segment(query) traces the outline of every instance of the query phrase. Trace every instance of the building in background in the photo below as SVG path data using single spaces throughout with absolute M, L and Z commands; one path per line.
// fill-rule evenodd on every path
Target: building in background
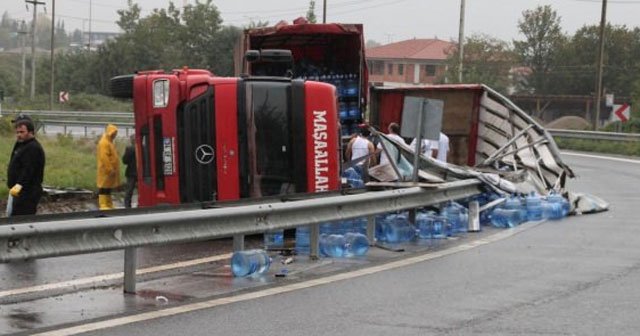
M 370 48 L 366 50 L 366 56 L 369 72 L 369 81 L 373 83 L 398 84 L 431 84 L 435 83 L 437 79 L 442 77 L 446 70 L 446 66 L 447 52 L 452 48 L 456 48 L 456 43 L 435 39 L 411 39 Z

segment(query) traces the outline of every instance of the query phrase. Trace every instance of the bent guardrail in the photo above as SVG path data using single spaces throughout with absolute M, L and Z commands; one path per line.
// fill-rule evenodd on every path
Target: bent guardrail
M 28 259 L 92 253 L 112 250 L 125 249 L 125 292 L 135 292 L 136 247 L 189 242 L 229 237 L 234 237 L 234 249 L 243 249 L 244 235 L 263 233 L 270 230 L 286 229 L 312 224 L 310 239 L 311 245 L 311 257 L 318 257 L 319 223 L 354 218 L 388 212 L 437 204 L 449 200 L 463 198 L 480 193 L 480 181 L 471 179 L 446 183 L 430 188 L 414 187 L 410 188 L 322 198 L 281 203 L 271 203 L 212 209 L 190 210 L 169 213 L 132 215 L 128 216 L 15 224 L 0 226 L 0 262 Z M 366 233 L 373 239 L 374 227 L 370 220 Z

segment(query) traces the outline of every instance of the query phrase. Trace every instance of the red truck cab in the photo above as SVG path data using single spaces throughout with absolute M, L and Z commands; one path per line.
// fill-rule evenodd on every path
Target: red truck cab
M 334 86 L 324 83 L 281 77 L 218 77 L 206 70 L 185 68 L 171 72 L 157 71 L 141 71 L 134 75 L 116 77 L 111 80 L 112 95 L 118 97 L 132 97 L 134 106 L 139 196 L 139 206 L 145 206 L 226 200 L 304 192 L 318 192 L 336 190 L 340 188 L 339 157 L 340 150 L 336 92 Z

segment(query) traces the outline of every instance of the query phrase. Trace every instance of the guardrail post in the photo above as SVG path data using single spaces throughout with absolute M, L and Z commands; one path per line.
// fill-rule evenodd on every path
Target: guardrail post
M 124 293 L 136 294 L 136 280 L 137 258 L 137 248 L 133 247 L 125 248 L 124 265 Z
M 240 235 L 234 235 L 233 238 L 233 252 L 245 250 L 244 249 L 244 235 Z
M 374 215 L 370 215 L 368 216 L 367 217 L 367 225 L 366 232 L 367 238 L 369 241 L 370 246 L 374 246 L 375 244 L 375 217 Z
M 310 258 L 315 260 L 319 258 L 319 241 L 320 229 L 320 225 L 321 224 L 318 223 L 310 225 Z
M 469 201 L 468 212 L 468 231 L 471 232 L 476 232 L 480 231 L 480 225 L 479 216 L 480 212 L 479 207 L 479 202 L 477 201 L 471 201 L 470 203 Z
M 87 138 L 88 136 L 88 126 L 85 126 L 84 129 L 84 137 Z

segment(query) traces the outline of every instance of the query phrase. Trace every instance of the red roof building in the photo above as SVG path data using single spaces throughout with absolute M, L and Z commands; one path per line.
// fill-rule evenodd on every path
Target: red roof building
M 445 62 L 447 58 L 449 49 L 457 47 L 457 43 L 434 39 L 411 39 L 367 49 L 366 55 L 369 71 L 369 82 L 376 82 L 398 83 L 419 84 L 431 84 L 435 83 L 436 79 L 443 76 L 446 70 L 446 66 Z

